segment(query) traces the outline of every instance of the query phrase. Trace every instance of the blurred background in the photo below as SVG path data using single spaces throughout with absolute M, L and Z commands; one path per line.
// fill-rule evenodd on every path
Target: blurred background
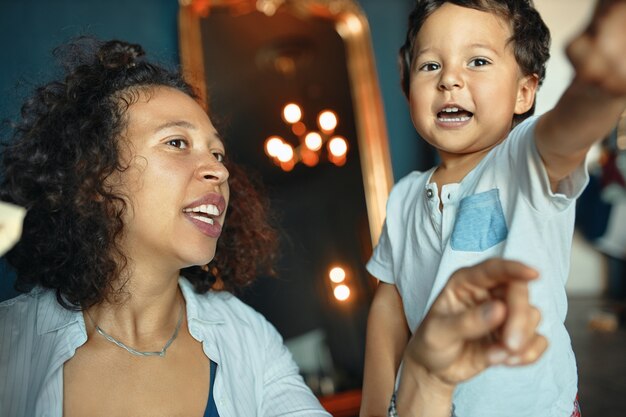
M 282 256 L 277 266 L 277 277 L 263 277 L 240 297 L 263 313 L 278 328 L 300 366 L 308 384 L 334 409 L 334 416 L 355 415 L 361 381 L 367 310 L 376 284 L 363 268 L 378 232 L 369 229 L 358 126 L 350 92 L 351 73 L 346 65 L 345 43 L 328 22 L 290 17 L 270 26 L 263 16 L 235 21 L 214 12 L 201 28 L 205 73 L 211 111 L 233 157 L 247 166 L 249 172 L 265 185 L 280 229 Z M 626 406 L 619 397 L 626 391 L 626 336 L 623 325 L 626 243 L 624 178 L 626 138 L 616 132 L 590 154 L 591 184 L 580 200 L 568 290 L 570 299 L 569 328 L 579 364 L 581 406 L 585 416 L 626 416 Z M 18 1 L 0 0 L 0 119 L 12 119 L 19 115 L 19 105 L 33 87 L 55 76 L 53 48 L 79 35 L 92 35 L 103 39 L 118 38 L 141 44 L 151 58 L 176 67 L 181 61 L 178 18 L 179 4 L 176 0 L 24 0 Z M 385 140 L 394 182 L 413 170 L 423 170 L 434 164 L 434 154 L 415 133 L 399 85 L 396 54 L 405 37 L 406 21 L 414 0 L 359 0 L 354 2 L 367 19 L 380 99 L 384 115 Z M 534 0 L 552 33 L 553 45 L 546 80 L 538 96 L 538 114 L 552 107 L 573 76 L 562 50 L 567 40 L 583 27 L 593 9 L 593 0 Z M 344 141 L 335 152 L 327 145 L 312 158 L 301 151 L 298 128 L 317 125 L 323 146 L 337 136 Z M 275 135 L 290 144 L 299 157 L 282 162 L 267 150 L 267 140 Z M 0 259 L 0 300 L 13 297 L 13 271 Z M 282 111 L 289 102 L 299 103 L 300 116 L 292 119 Z M 317 117 L 325 110 L 332 112 L 331 125 L 324 128 Z

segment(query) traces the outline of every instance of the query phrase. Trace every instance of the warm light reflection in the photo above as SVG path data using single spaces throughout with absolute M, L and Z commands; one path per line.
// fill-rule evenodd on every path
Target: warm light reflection
M 341 156 L 338 157 L 331 154 L 329 156 L 329 161 L 335 165 L 340 167 L 341 166 L 345 165 L 347 159 L 345 155 Z
M 302 121 L 298 121 L 292 125 L 292 132 L 297 136 L 303 136 L 306 131 L 306 126 Z
M 305 144 L 307 148 L 313 151 L 318 151 L 322 146 L 323 142 L 322 138 L 320 134 L 316 132 L 310 132 L 306 135 L 305 140 Z
M 284 107 L 283 112 L 283 119 L 288 123 L 296 123 L 300 120 L 302 116 L 302 112 L 301 107 L 294 103 L 289 103 Z
M 284 162 L 280 162 L 280 165 L 281 169 L 287 172 L 292 170 L 293 169 L 295 165 L 295 162 L 292 158 L 291 160 Z
M 348 299 L 350 296 L 350 289 L 347 285 L 343 284 L 341 284 L 334 288 L 333 293 L 336 299 L 340 301 L 344 301 Z
M 265 150 L 268 155 L 272 157 L 277 157 L 283 144 L 283 139 L 277 136 L 271 136 L 266 140 L 265 145 Z
M 309 167 L 313 167 L 323 161 L 327 161 L 337 166 L 341 166 L 346 163 L 348 147 L 347 139 L 335 134 L 339 121 L 336 111 L 327 108 L 317 114 L 317 123 L 320 128 L 316 131 L 308 131 L 306 124 L 302 107 L 294 102 L 288 102 L 282 109 L 281 116 L 296 138 L 288 141 L 277 135 L 268 136 L 264 144 L 265 152 L 273 161 L 277 165 L 286 171 L 290 171 L 300 162 Z
M 280 162 L 288 162 L 292 160 L 294 155 L 294 151 L 292 146 L 291 145 L 286 143 L 282 143 L 278 150 L 276 157 Z
M 344 269 L 340 267 L 333 267 L 329 272 L 329 277 L 332 282 L 336 283 L 340 283 L 344 281 L 346 277 L 346 274 Z
M 318 124 L 321 130 L 327 132 L 331 132 L 337 127 L 338 121 L 337 117 L 335 113 L 329 110 L 321 111 L 318 117 Z
M 319 162 L 319 157 L 317 153 L 307 148 L 301 148 L 300 154 L 301 160 L 306 166 L 311 167 L 316 166 Z
M 329 151 L 333 156 L 337 157 L 341 157 L 345 155 L 347 151 L 347 143 L 345 139 L 339 136 L 336 136 L 331 139 L 328 144 Z

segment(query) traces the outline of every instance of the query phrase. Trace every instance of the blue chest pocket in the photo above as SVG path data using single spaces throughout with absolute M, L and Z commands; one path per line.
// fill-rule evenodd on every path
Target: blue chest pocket
M 505 240 L 508 234 L 508 231 L 504 217 L 502 207 L 500 202 L 498 188 L 463 198 L 460 202 L 451 238 L 451 246 L 453 250 L 478 252 L 483 251 Z

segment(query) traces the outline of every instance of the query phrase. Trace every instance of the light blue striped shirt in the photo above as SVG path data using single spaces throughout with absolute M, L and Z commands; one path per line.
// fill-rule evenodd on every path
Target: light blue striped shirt
M 182 277 L 179 282 L 186 303 L 189 333 L 202 344 L 205 354 L 219 365 L 214 386 L 215 401 L 221 417 L 278 416 L 319 416 L 330 417 L 304 383 L 292 358 L 276 329 L 258 313 L 230 294 L 223 292 L 195 293 L 191 284 Z M 82 313 L 69 311 L 59 306 L 53 291 L 40 289 L 0 303 L 0 417 L 61 417 L 63 412 L 63 365 L 88 338 Z

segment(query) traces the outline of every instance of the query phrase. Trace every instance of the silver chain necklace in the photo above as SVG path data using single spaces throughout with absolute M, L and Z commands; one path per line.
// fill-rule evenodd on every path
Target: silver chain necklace
M 87 314 L 95 328 L 95 330 L 107 340 L 112 343 L 134 355 L 139 356 L 155 356 L 164 357 L 167 350 L 176 338 L 179 332 L 183 319 L 183 304 L 181 304 L 178 321 L 173 334 L 160 351 L 140 351 L 133 348 L 114 338 L 97 325 L 89 313 Z

